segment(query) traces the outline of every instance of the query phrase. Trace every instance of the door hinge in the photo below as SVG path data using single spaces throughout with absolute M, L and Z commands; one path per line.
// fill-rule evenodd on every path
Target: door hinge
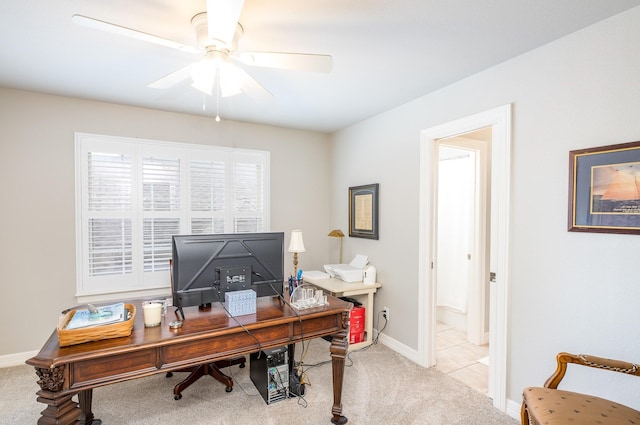
M 496 273 L 494 272 L 490 272 L 490 282 L 491 282 L 495 283 L 496 281 Z

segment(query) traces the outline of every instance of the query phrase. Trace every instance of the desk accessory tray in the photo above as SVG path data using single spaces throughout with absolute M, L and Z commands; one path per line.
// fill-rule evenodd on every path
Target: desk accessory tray
M 131 304 L 125 304 L 125 308 L 128 312 L 128 318 L 121 322 L 97 326 L 80 328 L 71 330 L 65 329 L 67 325 L 75 313 L 75 308 L 66 312 L 60 317 L 57 328 L 57 333 L 60 345 L 62 347 L 93 341 L 128 336 L 131 334 L 135 318 L 136 310 L 135 306 Z

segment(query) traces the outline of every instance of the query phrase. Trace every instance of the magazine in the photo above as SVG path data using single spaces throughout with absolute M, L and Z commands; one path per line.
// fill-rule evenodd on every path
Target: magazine
M 110 305 L 98 307 L 93 313 L 90 309 L 77 309 L 65 329 L 70 330 L 74 329 L 98 326 L 116 323 L 126 320 L 126 311 L 124 303 L 118 303 Z

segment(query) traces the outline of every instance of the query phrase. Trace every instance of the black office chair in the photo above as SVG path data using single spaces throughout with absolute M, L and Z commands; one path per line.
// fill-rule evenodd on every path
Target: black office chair
M 225 391 L 227 392 L 231 392 L 233 388 L 233 382 L 232 378 L 223 373 L 220 369 L 238 364 L 241 369 L 245 367 L 246 360 L 244 356 L 239 356 L 231 359 L 218 361 L 178 370 L 175 372 L 191 372 L 183 381 L 174 386 L 173 392 L 175 400 L 180 400 L 182 397 L 182 391 L 203 376 L 207 375 L 211 376 L 226 386 Z M 165 376 L 168 378 L 173 376 L 173 372 L 168 372 Z

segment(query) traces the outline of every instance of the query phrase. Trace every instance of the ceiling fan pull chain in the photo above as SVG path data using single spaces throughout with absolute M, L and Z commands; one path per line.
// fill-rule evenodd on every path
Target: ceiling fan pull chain
M 216 122 L 220 122 L 219 111 L 219 107 L 220 87 L 220 77 L 219 68 L 217 68 L 216 71 L 216 116 L 215 120 Z

